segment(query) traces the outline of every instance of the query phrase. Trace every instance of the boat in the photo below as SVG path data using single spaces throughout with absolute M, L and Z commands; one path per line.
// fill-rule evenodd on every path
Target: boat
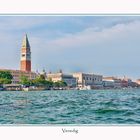
M 32 86 L 30 87 L 23 87 L 22 90 L 25 91 L 39 91 L 46 90 L 46 88 L 44 87 L 36 87 Z
M 23 89 L 23 91 L 29 91 L 29 87 L 25 87 L 21 89 Z
M 80 90 L 91 90 L 91 86 L 85 86 L 80 88 L 78 89 Z

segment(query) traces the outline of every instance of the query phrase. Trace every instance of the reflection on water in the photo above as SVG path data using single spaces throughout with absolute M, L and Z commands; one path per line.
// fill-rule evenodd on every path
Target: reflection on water
M 0 124 L 140 124 L 140 89 L 126 89 L 124 90 L 95 90 L 79 91 L 75 90 L 71 91 L 49 91 L 27 92 L 19 92 L 21 91 L 13 92 L 9 92 L 4 91 L 0 92 Z

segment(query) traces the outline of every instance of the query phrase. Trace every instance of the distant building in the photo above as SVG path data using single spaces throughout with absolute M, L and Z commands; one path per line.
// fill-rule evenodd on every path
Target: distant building
M 110 88 L 114 88 L 114 80 L 103 79 L 103 87 Z
M 27 35 L 25 35 L 25 36 L 22 43 L 21 54 L 20 66 L 20 70 L 14 70 L 4 69 L 0 69 L 0 71 L 8 71 L 12 74 L 13 78 L 12 80 L 12 84 L 18 84 L 20 82 L 20 78 L 21 76 L 25 76 L 30 79 L 35 79 L 37 75 L 36 73 L 31 71 L 31 55 L 30 46 Z
M 48 80 L 52 80 L 54 82 L 62 81 L 66 82 L 68 87 L 76 87 L 76 77 L 75 79 L 72 75 L 68 74 L 65 74 L 61 72 L 57 73 L 49 73 L 47 74 L 47 78 Z
M 140 88 L 140 79 L 137 79 L 136 82 L 137 86 L 139 86 Z
M 103 83 L 104 87 L 110 87 L 117 88 L 121 88 L 122 86 L 122 82 L 120 78 L 114 77 L 103 77 Z
M 103 83 L 104 87 L 111 87 L 116 88 L 127 87 L 135 85 L 134 84 L 131 79 L 124 77 L 124 78 L 110 77 L 103 77 Z
M 129 78 L 125 77 L 121 79 L 122 81 L 122 87 L 128 87 L 134 85 L 132 80 Z
M 73 73 L 73 78 L 74 76 L 77 80 L 77 86 L 80 88 L 82 88 L 86 86 L 91 86 L 91 88 L 95 88 L 102 87 L 102 75 L 89 74 L 85 73 L 80 72 L 76 73 Z
M 8 71 L 12 74 L 13 78 L 12 80 L 12 84 L 18 84 L 20 82 L 20 78 L 21 76 L 25 76 L 29 78 L 30 79 L 35 79 L 37 75 L 35 74 L 37 73 L 24 71 L 16 70 L 12 70 L 4 69 L 0 69 L 0 71 Z
M 38 73 L 38 77 L 39 75 L 43 75 L 45 79 L 47 78 L 47 74 L 44 68 L 42 71 L 43 72 Z
M 136 82 L 139 86 L 140 84 L 140 79 L 137 79 Z

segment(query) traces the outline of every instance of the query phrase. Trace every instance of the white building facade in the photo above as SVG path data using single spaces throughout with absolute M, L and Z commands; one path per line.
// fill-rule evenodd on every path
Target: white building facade
M 101 88 L 102 86 L 102 78 L 103 76 L 102 75 L 90 74 L 80 72 L 78 73 L 73 73 L 73 77 L 75 77 L 77 81 L 77 86 L 80 88 L 82 88 L 86 86 L 90 86 L 92 88 Z
M 71 75 L 70 74 L 58 73 L 49 73 L 48 75 L 47 73 L 47 78 L 48 80 L 52 80 L 54 82 L 62 81 L 66 82 L 68 87 L 76 87 L 77 82 L 76 84 L 76 78 L 75 78 Z

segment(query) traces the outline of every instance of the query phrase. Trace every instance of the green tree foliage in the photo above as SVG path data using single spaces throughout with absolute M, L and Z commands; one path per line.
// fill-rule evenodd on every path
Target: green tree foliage
M 53 83 L 52 81 L 46 80 L 44 75 L 39 75 L 39 76 L 35 78 L 37 79 L 32 80 L 33 84 L 33 85 L 38 86 L 52 87 Z
M 11 84 L 11 80 L 9 79 L 4 78 L 0 78 L 0 84 Z
M 63 81 L 59 81 L 60 88 L 61 87 L 66 87 L 67 85 L 67 83 Z
M 28 86 L 32 85 L 31 84 L 31 80 L 27 79 L 29 78 L 25 76 L 21 76 L 20 79 L 20 84 Z
M 67 85 L 67 83 L 63 81 L 57 81 L 59 82 L 54 82 L 53 85 L 55 87 L 66 87 Z
M 20 83 L 23 85 L 29 86 L 33 85 L 39 87 L 47 87 L 45 88 L 58 87 L 56 88 L 61 87 L 66 87 L 67 86 L 66 82 L 62 81 L 54 82 L 51 80 L 46 80 L 44 76 L 45 75 L 38 75 L 40 76 L 36 77 L 37 78 L 33 80 L 29 80 L 26 76 L 21 76 L 20 82 L 21 81 Z
M 42 73 L 39 77 L 40 79 L 45 80 L 45 77 Z
M 4 78 L 9 79 L 11 80 L 13 77 L 9 71 L 0 71 L 0 78 Z
M 60 87 L 60 86 L 59 82 L 54 82 L 53 85 L 53 87 Z
M 33 84 L 37 86 L 41 86 L 46 84 L 46 80 L 44 79 L 41 78 L 43 77 L 37 77 L 37 78 L 33 80 Z
M 0 84 L 11 84 L 12 80 L 13 77 L 9 71 L 0 71 Z
M 48 87 L 53 87 L 53 82 L 48 80 L 47 79 L 46 84 Z

